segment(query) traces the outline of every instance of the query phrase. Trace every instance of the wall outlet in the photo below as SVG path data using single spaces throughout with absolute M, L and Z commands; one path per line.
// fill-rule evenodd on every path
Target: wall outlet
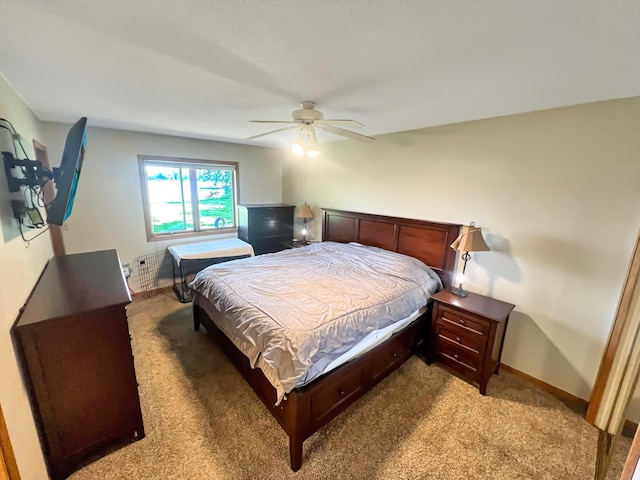
M 122 264 L 122 271 L 126 279 L 130 278 L 131 274 L 131 268 L 129 264 Z
M 26 206 L 24 201 L 20 200 L 13 200 L 11 201 L 12 205 L 12 211 L 13 209 L 14 218 L 20 221 L 21 221 L 22 218 L 26 216 L 27 212 Z

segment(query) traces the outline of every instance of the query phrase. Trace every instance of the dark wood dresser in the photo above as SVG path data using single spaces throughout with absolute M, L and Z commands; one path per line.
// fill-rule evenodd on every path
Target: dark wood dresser
M 479 390 L 483 396 L 486 392 L 486 385 L 492 374 L 498 370 L 509 315 L 515 306 L 511 304 L 469 292 L 466 298 L 453 294 L 449 288 L 435 294 L 432 298 L 434 302 L 432 319 L 428 344 L 427 363 L 437 361 L 444 364 L 480 385 Z
M 53 480 L 65 478 L 87 460 L 106 453 L 116 446 L 145 437 L 125 308 L 131 301 L 116 250 L 53 257 L 47 265 L 12 331 L 18 350 L 18 354 L 49 472 Z
M 293 239 L 293 216 L 294 206 L 282 204 L 254 204 L 238 206 L 238 238 L 252 245 L 256 255 L 275 252 L 287 248 L 286 242 Z

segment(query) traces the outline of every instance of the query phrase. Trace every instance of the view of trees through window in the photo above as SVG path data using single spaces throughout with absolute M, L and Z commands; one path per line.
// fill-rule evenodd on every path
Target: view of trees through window
M 147 189 L 153 234 L 180 233 L 234 227 L 234 171 L 227 168 L 202 168 L 202 165 L 176 164 L 171 165 L 147 162 L 144 169 L 146 175 Z

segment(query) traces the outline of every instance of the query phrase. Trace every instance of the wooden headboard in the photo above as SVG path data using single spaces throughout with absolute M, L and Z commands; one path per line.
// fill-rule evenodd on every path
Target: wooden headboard
M 417 258 L 433 269 L 441 278 L 445 287 L 451 286 L 456 253 L 450 246 L 458 236 L 461 225 L 360 213 L 327 209 L 323 209 L 323 241 L 348 242 L 358 242 L 365 245 L 375 246 Z

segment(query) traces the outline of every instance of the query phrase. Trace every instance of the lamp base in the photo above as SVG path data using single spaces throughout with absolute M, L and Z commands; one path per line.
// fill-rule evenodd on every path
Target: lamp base
M 462 285 L 458 286 L 460 287 L 453 287 L 451 288 L 451 292 L 456 295 L 463 297 L 463 298 L 468 296 L 468 292 L 467 291 L 463 289 Z

